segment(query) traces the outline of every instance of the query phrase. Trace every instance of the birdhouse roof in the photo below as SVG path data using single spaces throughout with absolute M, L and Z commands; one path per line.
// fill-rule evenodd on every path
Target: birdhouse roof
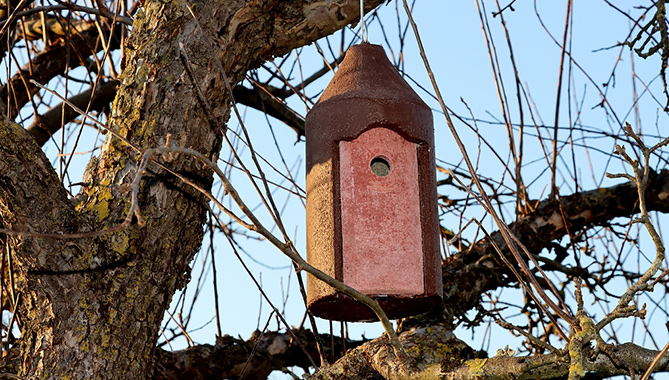
M 331 100 L 358 98 L 383 101 L 395 101 L 417 103 L 427 107 L 423 101 L 407 83 L 388 59 L 382 46 L 364 43 L 350 47 L 345 57 L 330 83 L 323 93 L 318 102 L 322 103 Z

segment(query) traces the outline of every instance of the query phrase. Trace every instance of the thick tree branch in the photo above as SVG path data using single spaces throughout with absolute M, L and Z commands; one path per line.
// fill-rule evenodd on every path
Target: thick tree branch
M 25 129 L 8 121 L 1 121 L 0 126 L 0 225 L 11 231 L 54 234 L 86 231 L 90 226 L 86 219 L 77 213 L 73 202 L 69 200 L 61 182 L 47 158 Z M 82 239 L 75 242 L 58 239 L 44 239 L 24 237 L 19 235 L 6 235 L 5 240 L 9 254 L 14 263 L 17 290 L 22 294 L 17 310 L 13 310 L 23 321 L 21 338 L 24 346 L 29 339 L 41 333 L 42 338 L 47 341 L 54 338 L 54 332 L 50 329 L 44 330 L 44 326 L 57 325 L 74 318 L 72 305 L 82 301 L 82 289 L 72 276 L 66 276 L 57 281 L 35 274 L 44 271 L 59 269 L 77 270 L 86 268 L 95 257 L 97 245 L 90 239 Z M 89 261 L 79 261 L 80 256 L 88 256 Z M 51 286 L 43 286 L 45 282 Z
M 67 19 L 55 17 L 50 15 L 42 17 L 37 16 L 24 20 L 16 38 L 32 41 L 42 39 L 46 36 L 50 39 L 66 38 L 68 35 L 72 35 L 83 32 L 91 27 L 91 23 L 83 20 L 78 20 L 70 21 L 69 26 Z M 16 15 L 19 17 L 24 16 L 33 12 L 39 12 L 34 8 L 27 11 L 20 12 Z
M 513 378 L 518 380 L 529 379 L 565 377 L 569 371 L 569 363 L 553 354 L 524 357 L 495 357 L 485 360 L 469 360 L 462 366 L 452 371 L 442 374 L 442 379 L 455 380 L 464 380 L 471 379 L 473 375 L 478 379 L 499 379 L 508 378 L 509 374 L 514 374 Z M 654 350 L 649 350 L 631 343 L 625 343 L 611 348 L 610 352 L 606 353 L 600 352 L 595 354 L 591 349 L 584 350 L 583 365 L 583 370 L 587 373 L 593 374 L 603 378 L 618 375 L 629 375 L 631 371 L 637 375 L 643 374 L 648 368 L 659 352 Z M 659 362 L 655 370 L 660 373 L 669 370 L 669 355 L 665 355 Z M 613 363 L 612 358 L 618 363 Z
M 608 224 L 613 219 L 619 217 L 630 217 L 638 211 L 638 196 L 636 186 L 630 182 L 611 187 L 587 191 L 560 198 L 559 202 L 551 200 L 542 201 L 536 207 L 535 211 L 510 224 L 509 228 L 528 249 L 532 253 L 538 253 L 556 240 L 566 236 L 568 230 L 573 235 L 593 226 Z M 490 241 L 484 239 L 475 244 L 468 250 L 449 257 L 443 264 L 444 296 L 444 313 L 447 318 L 462 316 L 477 305 L 483 293 L 518 281 L 499 258 Z M 669 212 L 669 170 L 651 176 L 646 195 L 649 211 Z M 507 246 L 499 231 L 491 234 L 492 239 L 503 251 L 507 252 Z
M 248 61 L 247 67 L 254 68 L 271 58 L 284 55 L 296 48 L 313 42 L 359 20 L 360 15 L 359 2 L 353 1 L 323 0 L 314 2 L 297 0 L 281 1 L 274 0 L 255 3 L 249 3 L 237 11 L 229 21 L 223 32 L 218 34 L 225 36 L 225 44 L 229 44 L 236 40 L 241 39 L 252 44 L 246 48 L 256 52 L 253 61 Z M 369 0 L 364 2 L 366 12 L 382 4 L 383 0 Z M 233 65 L 242 63 L 234 58 L 229 61 Z M 258 23 L 258 19 L 266 19 L 267 23 Z
M 407 354 L 411 357 L 412 363 L 403 363 L 397 360 L 386 338 L 378 338 L 349 351 L 346 355 L 330 366 L 321 369 L 312 376 L 311 380 L 327 379 L 352 380 L 373 378 L 396 379 L 439 379 L 443 368 L 451 368 L 459 366 L 463 360 L 482 357 L 483 353 L 477 352 L 461 341 L 457 339 L 450 330 L 442 325 L 434 325 L 427 327 L 415 328 L 401 334 L 400 339 L 406 348 Z M 407 371 L 407 364 L 413 364 L 411 370 Z
M 17 231 L 40 233 L 63 233 L 76 232 L 87 223 L 76 215 L 74 204 L 69 200 L 61 182 L 48 159 L 26 131 L 21 127 L 9 121 L 0 121 L 0 220 L 5 228 Z M 66 265 L 68 258 L 64 251 L 59 255 L 53 255 L 50 249 L 62 246 L 62 242 L 46 241 L 38 239 L 23 239 L 19 236 L 14 236 L 9 238 L 21 242 L 21 247 L 28 255 L 18 257 L 28 261 L 29 270 L 51 265 Z
M 368 378 L 378 373 L 387 379 L 407 379 L 482 380 L 557 378 L 567 376 L 570 364 L 567 357 L 563 355 L 550 354 L 521 357 L 513 357 L 501 355 L 486 359 L 483 353 L 475 351 L 462 342 L 456 339 L 449 330 L 438 324 L 427 327 L 415 328 L 400 335 L 400 339 L 417 365 L 413 371 L 407 375 L 402 366 L 392 354 L 383 338 L 376 339 L 350 351 L 332 366 L 320 369 L 311 379 L 353 379 Z M 631 343 L 615 346 L 607 353 L 596 353 L 584 346 L 582 363 L 584 371 L 602 377 L 633 373 L 642 374 L 647 370 L 659 352 L 654 350 L 649 350 Z M 656 371 L 662 372 L 669 371 L 669 355 L 665 355 L 658 363 Z
M 258 379 L 266 379 L 271 372 L 284 370 L 289 367 L 310 368 L 310 362 L 303 352 L 288 333 L 267 332 L 262 334 L 257 330 L 250 339 L 246 341 L 228 336 L 219 339 L 216 345 L 200 345 L 179 351 L 170 351 L 158 350 L 156 354 L 156 366 L 153 380 L 204 379 L 237 378 L 242 377 L 249 380 Z M 342 338 L 322 334 L 321 339 L 325 342 L 333 342 L 334 346 L 328 343 L 325 347 L 327 357 L 334 359 L 341 357 L 345 351 L 343 345 Z M 319 361 L 319 355 L 311 332 L 307 330 L 293 330 L 294 335 L 303 342 L 310 342 L 306 346 L 314 361 Z M 355 348 L 365 342 L 346 340 L 346 349 Z
M 34 7 L 30 9 L 17 13 L 17 17 L 22 17 L 31 16 L 37 13 L 42 13 L 68 10 L 73 12 L 86 13 L 104 17 L 110 20 L 110 21 L 115 20 L 127 25 L 132 25 L 132 19 L 126 16 L 123 16 L 110 11 L 104 4 L 98 3 L 98 5 L 103 5 L 98 8 L 87 7 L 69 3 L 63 3 L 55 5 L 50 5 Z

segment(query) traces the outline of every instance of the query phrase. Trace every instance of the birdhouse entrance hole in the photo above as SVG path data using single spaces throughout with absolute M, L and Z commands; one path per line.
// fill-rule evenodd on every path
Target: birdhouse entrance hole
M 370 164 L 371 171 L 376 175 L 380 177 L 384 177 L 389 175 L 391 170 L 390 165 L 385 158 L 381 156 L 376 156 L 378 157 L 373 158 Z

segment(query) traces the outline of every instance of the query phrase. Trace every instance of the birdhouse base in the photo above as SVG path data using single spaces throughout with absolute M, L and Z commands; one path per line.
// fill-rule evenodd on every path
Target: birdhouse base
M 308 306 L 309 311 L 314 315 L 318 317 L 331 320 L 353 322 L 371 322 L 378 321 L 377 317 L 368 307 L 341 293 L 336 292 L 326 296 L 311 301 Z M 411 316 L 430 311 L 442 302 L 442 296 L 437 294 L 432 295 L 403 297 L 394 295 L 371 295 L 380 305 L 389 319 L 397 319 Z

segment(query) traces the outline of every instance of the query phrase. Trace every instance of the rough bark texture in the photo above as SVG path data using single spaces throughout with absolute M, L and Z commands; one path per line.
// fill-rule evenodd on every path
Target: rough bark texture
M 80 233 L 117 225 L 124 219 L 130 204 L 130 184 L 141 156 L 135 151 L 167 144 L 190 148 L 212 157 L 221 149 L 221 126 L 229 115 L 229 97 L 219 62 L 233 87 L 249 69 L 274 56 L 281 55 L 343 27 L 358 18 L 358 1 L 218 1 L 189 2 L 199 22 L 195 21 L 183 2 L 146 1 L 144 10 L 138 14 L 127 47 L 126 65 L 108 127 L 131 142 L 134 148 L 111 136 L 106 140 L 100 158 L 90 163 L 85 176 L 86 184 L 76 203 L 69 200 L 59 180 L 39 148 L 25 131 L 10 123 L 2 124 L 0 142 L 1 185 L 0 214 L 4 228 L 41 233 Z M 159 324 L 174 291 L 188 280 L 188 264 L 202 242 L 206 198 L 180 180 L 157 167 L 151 167 L 140 186 L 140 209 L 145 223 L 97 238 L 53 239 L 11 235 L 8 245 L 20 271 L 19 291 L 23 294 L 20 310 L 23 316 L 22 367 L 19 375 L 25 378 L 52 379 L 147 379 L 151 374 Z M 167 158 L 164 164 L 204 188 L 209 188 L 213 172 L 189 157 Z M 191 67 L 187 71 L 179 47 L 182 45 Z M 198 86 L 205 98 L 199 100 L 194 86 Z M 366 1 L 369 9 L 381 1 Z
M 153 380 L 202 379 L 243 378 L 248 380 L 259 379 L 266 379 L 272 371 L 279 371 L 295 366 L 306 369 L 312 366 L 306 354 L 312 357 L 313 361 L 318 363 L 320 359 L 312 333 L 307 330 L 293 330 L 292 334 L 269 332 L 262 334 L 257 330 L 250 339 L 246 341 L 227 336 L 218 339 L 216 345 L 201 345 L 178 351 L 168 351 L 158 350 L 156 354 L 156 368 Z M 328 359 L 340 358 L 347 349 L 355 348 L 365 342 L 346 340 L 345 345 L 341 338 L 322 334 L 321 339 L 325 343 L 325 353 Z
M 334 364 L 318 371 L 310 380 L 329 379 L 346 380 L 378 378 L 404 380 L 412 379 L 467 380 L 475 379 L 484 380 L 565 378 L 569 371 L 570 364 L 567 357 L 550 354 L 517 357 L 500 354 L 489 359 L 484 352 L 474 350 L 463 342 L 457 339 L 449 329 L 441 324 L 427 327 L 414 328 L 400 335 L 400 339 L 406 348 L 408 358 L 403 360 L 397 358 L 386 339 L 378 338 L 352 350 Z M 616 375 L 643 374 L 660 352 L 646 349 L 631 343 L 625 343 L 612 349 L 607 353 L 594 351 L 588 347 L 584 348 L 582 356 L 583 370 L 596 377 L 608 377 Z M 665 371 L 669 369 L 669 356 L 665 355 L 657 364 L 656 371 Z

